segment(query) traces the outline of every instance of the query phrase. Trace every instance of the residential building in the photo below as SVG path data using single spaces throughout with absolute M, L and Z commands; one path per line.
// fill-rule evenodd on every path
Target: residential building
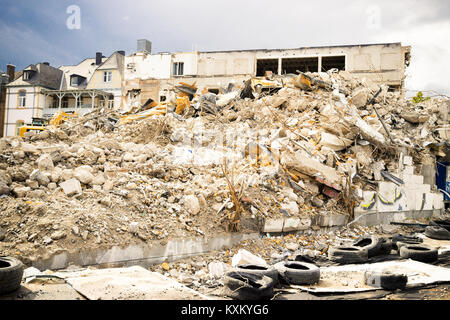
M 3 137 L 4 133 L 5 118 L 6 112 L 6 85 L 10 82 L 14 81 L 15 79 L 15 66 L 10 64 L 8 64 L 6 73 L 0 70 L 0 137 Z
M 7 85 L 7 97 L 5 127 L 4 131 L 5 135 L 16 135 L 19 127 L 32 122 L 32 118 L 45 118 L 49 119 L 59 110 L 68 111 L 86 112 L 96 107 L 120 108 L 121 104 L 123 73 L 123 64 L 125 52 L 119 51 L 112 54 L 109 58 L 105 58 L 99 51 L 94 58 L 88 58 L 76 65 L 61 66 L 60 68 L 55 68 L 46 63 L 40 63 L 36 65 L 31 65 L 24 69 L 19 78 Z
M 63 73 L 62 70 L 55 68 L 44 62 L 45 63 L 31 64 L 23 70 L 18 78 L 6 85 L 6 106 L 4 124 L 4 136 L 11 136 L 16 135 L 19 127 L 27 123 L 31 122 L 33 117 L 42 117 L 42 113 L 44 109 L 45 101 L 44 90 L 59 89 Z
M 121 88 L 123 73 L 123 67 L 124 51 L 119 51 L 112 54 L 109 58 L 105 58 L 101 52 L 97 52 L 95 58 L 88 58 L 84 60 L 77 65 L 61 66 L 60 68 L 64 74 L 59 90 L 45 90 L 44 93 L 51 98 L 44 111 L 43 117 L 50 118 L 57 110 L 85 112 L 95 107 L 105 107 L 113 109 L 119 108 L 121 104 Z

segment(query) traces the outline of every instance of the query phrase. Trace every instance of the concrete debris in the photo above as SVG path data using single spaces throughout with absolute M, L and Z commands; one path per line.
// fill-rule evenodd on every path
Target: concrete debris
M 267 266 L 267 262 L 263 259 L 255 255 L 244 249 L 240 249 L 237 254 L 233 256 L 231 265 L 234 267 L 241 265 L 248 265 L 246 264 L 252 265 L 263 266 Z
M 355 78 L 348 72 L 306 73 L 270 79 L 251 79 L 240 85 L 236 83 L 215 94 L 187 83 L 174 86 L 172 98 L 158 104 L 153 100 L 141 106 L 127 106 L 118 111 L 103 108 L 75 117 L 70 117 L 57 128 L 50 126 L 42 133 L 30 133 L 25 137 L 6 137 L 0 139 L 0 203 L 2 215 L 0 226 L 5 230 L 12 228 L 5 238 L 9 245 L 1 250 L 5 254 L 20 251 L 23 256 L 36 257 L 36 251 L 50 253 L 79 246 L 98 248 L 98 242 L 112 246 L 135 244 L 189 237 L 210 236 L 229 231 L 272 233 L 301 231 L 327 226 L 341 226 L 368 212 L 398 212 L 444 210 L 443 196 L 434 185 L 425 182 L 429 178 L 418 174 L 423 165 L 428 165 L 445 152 L 446 144 L 442 133 L 443 115 L 439 107 L 447 102 L 442 98 L 432 98 L 422 103 L 413 103 L 404 99 L 400 92 L 391 92 L 383 87 L 378 96 L 373 99 L 379 88 L 369 81 Z M 235 263 L 264 263 L 241 252 Z M 62 233 L 55 235 L 50 225 L 54 221 L 60 222 Z M 405 183 L 398 185 L 385 177 L 396 177 Z M 35 211 L 39 204 L 46 209 Z

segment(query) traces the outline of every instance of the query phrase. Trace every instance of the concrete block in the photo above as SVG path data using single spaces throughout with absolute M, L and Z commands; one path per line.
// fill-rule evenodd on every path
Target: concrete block
M 414 189 L 410 188 L 412 189 L 405 189 L 404 192 L 404 196 L 406 200 L 405 203 L 406 205 L 405 210 L 419 210 L 415 208 L 418 206 L 416 204 L 416 198 L 418 198 L 418 189 Z M 421 194 L 420 196 L 420 201 L 421 199 Z
M 420 188 L 418 188 L 421 193 L 430 193 L 431 191 L 431 186 L 428 184 L 423 184 L 418 187 Z
M 394 193 L 396 188 L 398 189 L 399 188 L 395 183 L 391 182 L 388 182 L 384 181 L 382 182 L 378 182 L 378 191 L 382 193 L 382 194 L 389 193 Z
M 422 165 L 422 169 L 421 173 L 424 177 L 424 183 L 432 185 L 435 185 L 436 183 L 436 179 L 435 181 L 436 176 L 436 172 L 435 165 Z
M 424 177 L 421 175 L 414 175 L 404 174 L 402 180 L 404 181 L 405 187 L 407 187 L 411 185 L 414 185 L 423 184 L 424 180 Z
M 294 231 L 303 230 L 309 229 L 312 223 L 310 218 L 302 218 L 304 219 L 298 218 L 293 218 L 287 218 L 284 220 L 283 231 L 284 232 Z
M 330 214 L 326 215 L 322 214 L 317 217 L 316 224 L 319 226 L 323 227 L 342 226 L 346 224 L 347 220 L 347 215 L 337 214 L 339 215 Z
M 377 210 L 377 206 L 378 202 L 377 200 L 371 209 L 365 209 L 361 206 L 364 205 L 366 205 L 370 203 L 373 196 L 376 192 L 372 191 L 363 191 L 362 194 L 363 200 L 362 200 L 357 208 L 355 208 L 355 212 L 365 213 L 370 212 L 376 211 Z
M 414 175 L 410 176 L 412 177 L 412 183 L 417 184 L 423 184 L 424 180 L 424 177 L 421 175 Z
M 410 165 L 406 166 L 405 166 L 403 170 L 403 175 L 413 175 L 414 173 L 414 166 L 408 166 Z
M 423 194 L 425 194 L 425 203 L 423 209 L 424 210 L 433 210 L 434 198 L 434 194 L 429 192 Z
M 426 192 L 425 195 L 425 205 L 423 206 L 423 210 L 433 210 L 434 206 L 434 194 L 430 192 Z
M 265 222 L 263 230 L 263 232 L 281 232 L 283 231 L 284 221 L 286 219 L 280 218 L 282 219 L 266 219 Z
M 425 206 L 426 198 L 425 199 L 425 194 L 423 193 L 418 192 L 416 195 L 415 200 L 415 209 L 413 210 L 423 210 L 423 206 Z
M 412 166 L 413 162 L 413 160 L 411 156 L 404 156 L 403 159 L 403 164 L 406 166 Z
M 443 193 L 439 192 L 440 193 L 432 193 L 433 195 L 433 208 L 435 209 L 439 209 L 439 210 L 444 208 L 444 197 Z
M 63 189 L 64 193 L 68 196 L 79 194 L 83 193 L 82 192 L 81 185 L 79 181 L 77 179 L 73 178 L 64 182 L 60 183 L 60 187 Z

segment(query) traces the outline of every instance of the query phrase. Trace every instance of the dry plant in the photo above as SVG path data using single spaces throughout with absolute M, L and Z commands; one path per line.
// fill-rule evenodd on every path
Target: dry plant
M 224 156 L 222 166 L 222 172 L 227 182 L 230 191 L 231 197 L 232 202 L 233 200 L 234 206 L 234 212 L 228 212 L 228 214 L 225 218 L 229 219 L 226 227 L 227 232 L 236 232 L 240 230 L 240 221 L 243 210 L 241 204 L 241 200 L 243 192 L 243 182 L 238 192 L 237 187 L 235 183 L 234 176 L 234 164 L 230 172 L 227 159 Z

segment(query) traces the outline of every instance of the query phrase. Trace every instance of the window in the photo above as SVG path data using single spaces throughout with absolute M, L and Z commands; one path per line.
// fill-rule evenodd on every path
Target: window
M 74 75 L 72 75 L 70 79 L 70 85 L 73 86 L 77 86 L 81 85 L 86 78 L 80 76 Z
M 33 71 L 29 70 L 25 71 L 23 71 L 23 80 L 28 81 L 26 80 L 30 80 L 32 75 Z
M 108 103 L 107 107 L 111 109 L 115 108 L 114 107 L 114 96 L 112 95 L 110 95 L 108 99 Z
M 318 57 L 314 57 L 312 58 L 286 58 L 282 59 L 282 74 L 297 74 L 297 70 L 303 72 L 318 72 Z
M 54 97 L 52 99 L 51 107 L 49 108 L 57 108 L 59 107 L 58 102 L 59 104 L 59 100 Z
M 337 68 L 339 70 L 345 70 L 345 56 L 324 56 L 326 57 L 322 57 L 322 71 L 325 72 L 331 69 Z
M 68 100 L 69 102 L 68 96 L 67 98 L 66 96 L 62 98 L 62 106 L 60 107 L 64 108 L 68 108 Z
M 209 93 L 213 93 L 217 95 L 219 94 L 219 89 L 211 88 L 209 88 L 208 91 Z
M 18 102 L 18 106 L 21 107 L 25 107 L 26 105 L 26 91 L 24 90 L 20 91 L 19 90 Z
M 268 71 L 272 71 L 273 74 L 278 74 L 278 66 L 279 62 L 278 59 L 257 59 L 257 69 L 256 76 L 260 77 L 261 76 L 265 76 L 267 70 Z
M 183 75 L 184 73 L 184 62 L 177 62 L 173 64 L 173 75 L 175 76 L 179 75 Z
M 112 71 L 105 71 L 104 74 L 104 82 L 111 82 L 112 80 Z

